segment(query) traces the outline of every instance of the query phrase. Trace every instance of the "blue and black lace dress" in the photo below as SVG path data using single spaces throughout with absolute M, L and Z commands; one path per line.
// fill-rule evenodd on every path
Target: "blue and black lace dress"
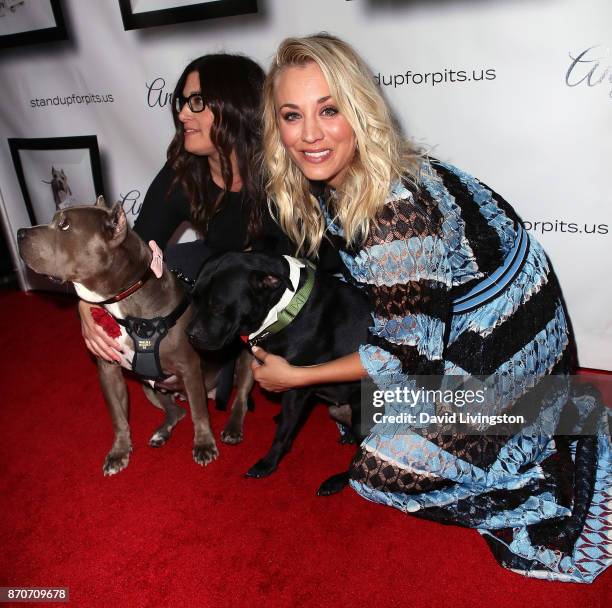
M 505 200 L 474 178 L 448 164 L 432 160 L 423 163 L 418 190 L 399 183 L 392 190 L 366 242 L 356 250 L 341 250 L 341 256 L 353 280 L 368 291 L 372 308 L 371 340 L 358 351 L 365 370 L 380 389 L 388 390 L 401 385 L 412 375 L 472 375 L 500 379 L 505 391 L 499 404 L 500 410 L 516 411 L 527 404 L 531 388 L 546 376 L 570 374 L 573 365 L 571 332 L 559 285 L 546 254 L 536 240 L 524 230 L 520 218 Z M 531 428 L 511 435 L 425 434 L 406 432 L 372 432 L 362 444 L 351 467 L 351 486 L 365 498 L 430 520 L 476 528 L 485 538 L 502 566 L 532 577 L 589 583 L 612 562 L 612 474 L 609 437 L 604 434 L 578 437 L 539 433 Z M 321 199 L 329 233 L 341 241 L 343 231 L 332 221 L 325 198 Z M 573 399 L 574 407 L 588 406 L 594 398 L 588 394 Z

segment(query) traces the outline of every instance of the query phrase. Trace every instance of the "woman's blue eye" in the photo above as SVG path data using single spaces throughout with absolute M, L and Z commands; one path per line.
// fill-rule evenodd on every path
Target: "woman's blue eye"
M 337 114 L 338 114 L 338 109 L 332 106 L 329 106 L 324 108 L 320 113 L 326 116 L 333 116 Z
M 299 118 L 300 117 L 298 113 L 294 112 L 288 112 L 282 116 L 285 121 L 293 121 Z

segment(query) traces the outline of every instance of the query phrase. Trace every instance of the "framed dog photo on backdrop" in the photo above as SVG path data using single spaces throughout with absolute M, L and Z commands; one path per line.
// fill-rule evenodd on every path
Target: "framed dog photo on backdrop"
M 125 30 L 129 30 L 185 22 L 254 13 L 258 12 L 257 0 L 202 0 L 198 1 L 190 0 L 118 0 Z
M 8 138 L 9 146 L 16 173 L 30 220 L 32 225 L 45 224 L 50 222 L 57 211 L 68 206 L 94 203 L 98 195 L 103 194 L 102 176 L 99 151 L 96 135 L 71 137 L 23 139 Z
M 61 7 L 60 0 L 0 0 L 0 48 L 4 48 L 23 45 L 54 41 L 67 39 L 67 32 Z

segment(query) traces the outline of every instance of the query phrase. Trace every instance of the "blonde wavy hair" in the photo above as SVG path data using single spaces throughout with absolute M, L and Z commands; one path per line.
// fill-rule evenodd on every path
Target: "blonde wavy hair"
M 325 33 L 299 38 L 287 38 L 279 46 L 264 85 L 264 112 L 263 153 L 265 184 L 270 203 L 275 207 L 281 227 L 296 245 L 298 253 L 316 256 L 325 231 L 325 222 L 318 202 L 311 192 L 309 180 L 305 177 L 282 145 L 274 99 L 275 86 L 279 76 L 286 68 L 300 66 L 313 62 L 319 66 L 326 80 L 335 103 L 354 131 L 356 142 L 356 151 L 342 184 L 336 191 L 332 213 L 342 228 L 348 245 L 355 245 L 366 238 L 378 211 L 384 206 L 391 184 L 397 180 L 407 180 L 416 186 L 418 182 L 419 155 L 413 146 L 401 139 L 395 127 L 387 104 L 381 95 L 372 73 L 352 47 L 338 38 Z

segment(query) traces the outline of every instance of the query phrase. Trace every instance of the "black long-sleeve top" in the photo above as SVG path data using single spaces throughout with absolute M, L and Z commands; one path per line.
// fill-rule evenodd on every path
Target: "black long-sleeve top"
M 166 163 L 151 183 L 147 192 L 140 212 L 134 225 L 134 229 L 144 241 L 155 240 L 161 249 L 165 249 L 168 242 L 179 226 L 185 222 L 191 223 L 191 215 L 189 201 L 179 184 L 171 185 L 174 178 L 174 170 Z M 228 251 L 241 251 L 247 243 L 248 209 L 249 201 L 245 199 L 243 192 L 228 192 L 225 197 L 218 211 L 211 219 L 204 239 L 207 245 L 215 252 Z M 213 184 L 213 190 L 222 191 Z
M 227 193 L 217 212 L 210 220 L 207 231 L 203 237 L 206 244 L 213 252 L 242 251 L 248 245 L 256 250 L 279 254 L 295 255 L 295 247 L 265 209 L 263 213 L 262 235 L 250 243 L 248 239 L 249 200 L 242 191 Z M 167 162 L 151 183 L 144 199 L 142 207 L 134 225 L 134 230 L 144 241 L 155 240 L 161 249 L 165 249 L 169 241 L 179 226 L 185 222 L 191 223 L 190 205 L 186 195 L 179 184 L 172 185 L 174 170 Z M 324 241 L 319 254 L 318 267 L 323 270 L 332 273 L 340 271 L 343 266 L 336 250 Z M 221 193 L 221 189 L 213 183 L 211 189 L 215 197 Z

